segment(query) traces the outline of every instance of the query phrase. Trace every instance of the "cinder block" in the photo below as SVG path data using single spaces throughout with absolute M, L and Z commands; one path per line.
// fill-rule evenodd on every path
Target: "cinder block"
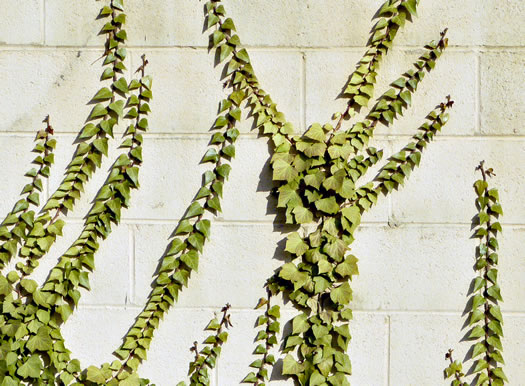
M 96 19 L 99 14 L 100 10 L 105 4 L 98 2 L 65 2 L 58 0 L 46 0 L 45 25 L 45 44 L 52 46 L 104 46 L 105 35 L 99 33 L 104 25 L 108 21 L 105 19 Z
M 132 324 L 139 311 L 137 309 L 133 309 L 118 307 L 81 307 L 72 314 L 62 328 L 62 333 L 66 343 L 66 347 L 72 351 L 71 357 L 80 360 L 83 369 L 91 365 L 98 366 L 106 362 L 110 363 L 118 358 L 111 354 L 115 350 L 122 344 L 122 339 Z
M 127 24 L 129 44 L 133 46 L 192 46 L 207 47 L 209 42 L 208 37 L 208 33 L 204 31 L 204 3 L 200 2 L 160 0 L 153 2 L 138 0 L 131 0 L 126 3 L 126 12 L 128 16 Z
M 349 379 L 353 385 L 363 386 L 368 385 L 385 385 L 387 368 L 386 357 L 386 338 L 387 328 L 385 316 L 368 313 L 356 313 L 355 317 L 350 326 L 350 330 L 353 337 L 349 349 L 349 354 L 352 361 L 353 374 Z M 229 341 L 223 349 L 221 358 L 219 359 L 218 374 L 220 385 L 227 385 L 239 383 L 252 370 L 248 365 L 258 357 L 252 354 L 256 346 L 253 342 L 256 335 L 254 325 L 256 318 L 261 314 L 255 311 L 232 311 L 232 321 L 234 325 L 230 330 Z M 270 383 L 278 385 L 289 385 L 292 381 L 281 376 L 282 366 L 282 356 L 274 353 L 279 360 L 270 372 L 271 376 Z M 291 326 L 289 321 L 295 316 L 296 312 L 283 311 L 281 315 L 281 332 L 290 330 Z
M 197 51 L 176 49 L 159 51 L 132 49 L 133 68 L 138 67 L 141 62 L 140 56 L 145 53 L 149 62 L 147 73 L 153 75 L 153 98 L 150 104 L 152 111 L 150 115 L 150 129 L 152 133 L 208 133 L 216 118 L 219 103 L 225 96 L 221 80 L 221 66 L 214 68 L 214 57 L 201 50 Z
M 454 359 L 463 361 L 471 345 L 469 341 L 460 341 L 468 331 L 468 328 L 462 329 L 465 319 L 458 314 L 397 314 L 391 316 L 392 324 L 390 344 L 390 384 L 421 386 L 447 385 L 451 384 L 443 379 L 443 371 L 449 363 L 445 360 L 445 354 L 450 348 L 454 349 Z M 524 317 L 504 314 L 504 336 L 503 341 L 505 365 L 504 370 L 511 384 L 522 384 L 524 371 L 523 357 L 525 349 L 520 343 L 524 337 L 522 325 L 524 321 Z M 465 363 L 464 369 L 469 369 L 472 364 L 472 359 Z
M 474 53 L 451 51 L 445 53 L 438 61 L 435 69 L 423 80 L 413 98 L 413 105 L 407 109 L 404 117 L 400 117 L 389 129 L 380 125 L 377 130 L 377 134 L 412 134 L 424 121 L 425 116 L 450 94 L 456 102 L 449 121 L 443 132 L 449 135 L 474 134 L 476 118 L 476 60 Z M 306 112 L 308 124 L 315 122 L 327 122 L 335 111 L 344 111 L 348 100 L 337 97 L 362 56 L 362 52 L 348 51 L 315 51 L 306 53 Z M 423 52 L 419 50 L 393 50 L 385 58 L 380 67 L 375 96 L 379 97 L 388 90 L 389 84 L 397 79 L 406 71 L 413 68 L 413 64 Z M 362 113 L 353 121 L 343 126 L 348 128 L 370 110 L 364 108 Z
M 210 240 L 206 244 L 200 259 L 199 270 L 193 273 L 188 287 L 181 292 L 177 306 L 182 307 L 220 307 L 229 302 L 233 307 L 251 309 L 256 305 L 259 298 L 265 296 L 266 292 L 263 287 L 266 281 L 283 262 L 285 256 L 283 240 L 286 236 L 281 227 L 276 229 L 270 224 L 247 225 L 222 224 L 212 220 Z M 135 237 L 136 276 L 135 281 L 136 294 L 135 303 L 143 305 L 151 289 L 152 276 L 165 249 L 168 244 L 167 239 L 177 225 L 138 225 Z
M 26 131 L 35 132 L 44 127 L 42 120 L 49 115 L 56 134 L 67 133 L 77 133 L 82 128 L 94 105 L 88 104 L 99 89 L 111 83 L 99 81 L 102 70 L 100 58 L 101 51 L 81 51 L 68 49 L 60 50 L 0 51 L 0 65 L 5 71 L 0 72 L 0 81 L 3 85 L 4 100 L 0 109 L 3 119 L 0 125 L 0 131 Z
M 143 147 L 143 157 L 144 161 L 139 176 L 141 187 L 132 193 L 131 208 L 123 213 L 123 217 L 137 219 L 180 219 L 196 194 L 201 185 L 202 173 L 210 167 L 206 165 L 198 165 L 207 148 L 208 139 L 184 136 L 152 138 L 146 136 Z
M 445 359 L 445 355 L 450 348 L 454 349 L 454 360 L 463 360 L 470 347 L 469 341 L 459 342 L 469 330 L 461 330 L 465 320 L 458 314 L 395 314 L 391 315 L 390 358 L 390 381 L 391 385 L 425 386 L 446 385 L 451 384 L 445 380 L 443 371 L 450 364 Z
M 523 21 L 525 17 L 525 11 L 523 4 L 520 0 L 508 0 L 502 1 L 494 0 L 490 0 L 481 7 L 479 7 L 482 14 L 483 38 L 483 44 L 493 46 L 521 46 L 525 45 L 525 27 Z
M 473 187 L 474 182 L 482 176 L 475 169 L 481 160 L 485 160 L 488 167 L 492 167 L 497 175 L 490 180 L 490 185 L 498 189 L 505 214 L 502 219 L 502 223 L 522 224 L 525 213 L 520 201 L 524 186 L 521 177 L 525 171 L 521 163 L 515 161 L 525 157 L 523 140 L 516 138 L 495 140 L 442 138 L 429 145 L 423 153 L 421 167 L 413 172 L 402 191 L 393 193 L 393 218 L 398 222 L 469 223 L 477 211 L 474 205 L 476 197 Z M 395 147 L 401 148 L 402 142 Z
M 2 2 L 2 22 L 0 25 L 0 45 L 9 44 L 42 44 L 42 31 L 43 27 L 42 22 L 43 4 L 43 0 L 30 0 L 22 2 L 15 0 L 6 0 Z
M 352 246 L 352 252 L 359 260 L 359 276 L 355 277 L 351 285 L 354 291 L 353 308 L 360 310 L 400 310 L 437 311 L 464 310 L 467 299 L 467 292 L 475 273 L 472 269 L 475 259 L 476 240 L 470 240 L 471 233 L 468 226 L 452 227 L 430 226 L 419 225 L 415 226 L 387 227 L 370 226 L 364 225 L 355 235 L 356 240 Z
M 418 17 L 414 18 L 414 23 L 408 25 L 400 31 L 395 41 L 395 45 L 416 46 L 421 46 L 434 39 L 439 39 L 439 33 L 446 28 L 449 28 L 448 34 L 450 46 L 477 46 L 482 44 L 483 40 L 483 31 L 486 27 L 486 23 L 482 23 L 482 13 L 486 9 L 486 5 L 480 6 L 478 1 L 474 0 L 466 0 L 461 2 L 448 2 L 434 1 L 420 2 L 418 9 Z
M 525 55 L 524 51 L 501 51 L 497 52 L 483 52 L 481 56 L 481 128 L 483 134 L 492 135 L 523 135 L 525 131 L 523 124 L 525 113 L 523 106 L 525 98 L 519 85 L 525 83 L 525 69 L 523 65 Z

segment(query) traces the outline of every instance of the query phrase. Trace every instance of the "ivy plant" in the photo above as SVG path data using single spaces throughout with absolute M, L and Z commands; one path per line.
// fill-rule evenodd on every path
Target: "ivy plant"
M 504 385 L 508 380 L 502 368 L 505 363 L 502 354 L 503 348 L 501 340 L 503 336 L 503 318 L 498 302 L 503 301 L 498 283 L 498 268 L 499 257 L 498 253 L 499 245 L 497 238 L 502 229 L 499 218 L 504 214 L 499 199 L 499 194 L 496 188 L 489 188 L 488 178 L 494 175 L 493 168 L 486 168 L 483 160 L 477 168 L 482 173 L 482 179 L 477 180 L 474 185 L 476 196 L 476 206 L 479 210 L 474 221 L 474 237 L 479 239 L 479 244 L 476 251 L 476 260 L 475 269 L 477 274 L 471 285 L 471 296 L 467 306 L 470 306 L 468 339 L 472 341 L 472 368 L 468 371 L 475 376 L 475 385 Z M 452 386 L 463 386 L 471 384 L 465 381 L 464 362 L 453 359 L 452 348 L 445 356 L 451 362 L 445 371 L 446 378 L 452 378 Z
M 358 272 L 357 259 L 349 250 L 364 213 L 373 208 L 382 198 L 400 189 L 421 160 L 423 151 L 448 120 L 448 112 L 454 102 L 448 97 L 435 107 L 405 146 L 382 164 L 383 150 L 369 146 L 377 126 L 391 126 L 410 106 L 416 90 L 426 74 L 432 71 L 448 44 L 445 29 L 436 41 L 430 42 L 412 67 L 393 81 L 389 90 L 375 100 L 374 93 L 379 65 L 392 46 L 398 31 L 417 14 L 418 0 L 386 0 L 377 13 L 367 48 L 344 88 L 345 110 L 334 113 L 331 122 L 311 124 L 304 135 L 296 135 L 294 128 L 260 84 L 247 51 L 220 0 L 205 2 L 205 25 L 210 32 L 210 49 L 225 67 L 223 82 L 229 96 L 220 101 L 209 144 L 200 161 L 209 167 L 202 175 L 202 183 L 178 224 L 155 273 L 152 288 L 145 305 L 115 351 L 115 361 L 83 369 L 67 347 L 59 329 L 74 311 L 81 297 L 80 287 L 90 290 L 89 277 L 95 266 L 95 255 L 101 243 L 120 221 L 121 211 L 130 206 L 130 192 L 139 187 L 139 172 L 142 161 L 143 132 L 147 131 L 153 80 L 147 73 L 148 60 L 144 57 L 131 82 L 126 82 L 126 17 L 124 0 L 107 0 L 97 16 L 104 21 L 100 32 L 106 36 L 101 80 L 104 84 L 93 96 L 95 104 L 86 124 L 79 132 L 77 149 L 60 185 L 36 215 L 43 178 L 48 177 L 55 144 L 49 118 L 37 135 L 35 167 L 26 174 L 31 180 L 23 189 L 22 196 L 0 226 L 0 267 L 18 258 L 15 269 L 0 278 L 0 335 L 0 385 L 36 384 L 147 385 L 149 381 L 138 376 L 138 367 L 146 359 L 155 331 L 199 266 L 215 215 L 220 212 L 223 189 L 231 170 L 244 107 L 259 133 L 271 139 L 272 156 L 270 162 L 280 210 L 284 211 L 286 222 L 300 228 L 286 237 L 287 260 L 266 282 L 267 297 L 261 298 L 256 308 L 264 311 L 257 319 L 255 358 L 242 382 L 265 386 L 276 360 L 277 351 L 284 355 L 282 374 L 300 385 L 347 385 L 352 366 L 347 352 L 351 337 L 350 329 L 352 290 L 350 281 Z M 472 323 L 486 321 L 472 336 L 486 333 L 478 346 L 485 358 L 475 362 L 482 374 L 479 379 L 494 384 L 505 379 L 502 370 L 494 364 L 501 363 L 499 297 L 499 293 L 494 274 L 497 224 L 489 217 L 501 210 L 496 198 L 486 186 L 484 167 L 478 206 L 488 219 L 480 223 L 480 237 L 487 237 L 479 251 L 483 281 L 476 290 L 485 301 L 472 311 Z M 62 232 L 65 217 L 83 193 L 84 186 L 106 157 L 116 124 L 127 126 L 120 144 L 121 154 L 117 157 L 87 214 L 81 233 L 51 270 L 43 286 L 28 278 Z M 201 350 L 197 342 L 192 348 L 195 356 L 188 369 L 190 385 L 207 385 L 231 326 L 228 304 L 222 310 L 222 319 L 214 318 L 205 329 L 211 331 Z M 278 349 L 282 322 L 280 308 L 275 302 L 277 296 L 286 296 L 298 312 Z M 367 172 L 376 165 L 380 167 L 376 177 L 367 178 Z M 447 374 L 461 378 L 461 368 L 447 370 Z M 366 111 L 365 119 L 357 120 L 357 113 Z

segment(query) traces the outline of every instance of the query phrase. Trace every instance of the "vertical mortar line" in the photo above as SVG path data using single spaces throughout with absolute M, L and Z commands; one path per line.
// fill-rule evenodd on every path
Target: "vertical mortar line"
M 475 131 L 475 135 L 481 135 L 481 112 L 482 108 L 481 101 L 481 52 L 479 49 L 475 49 L 476 78 L 475 93 L 476 100 L 475 103 L 476 119 L 475 126 L 476 124 Z
M 386 365 L 386 386 L 390 386 L 391 361 L 391 351 L 390 353 L 391 347 L 391 316 L 387 314 L 387 323 L 386 330 L 387 328 L 386 341 Z
M 135 225 L 133 224 L 128 225 L 129 239 L 129 265 L 129 298 L 127 302 L 129 304 L 134 304 L 135 300 L 135 281 L 136 277 L 135 266 L 135 233 L 134 231 Z
M 304 133 L 307 127 L 306 118 L 306 86 L 307 88 L 306 81 L 306 52 L 301 50 L 301 81 L 302 79 L 301 86 L 300 94 L 301 104 L 301 112 L 300 110 L 301 118 L 301 132 Z

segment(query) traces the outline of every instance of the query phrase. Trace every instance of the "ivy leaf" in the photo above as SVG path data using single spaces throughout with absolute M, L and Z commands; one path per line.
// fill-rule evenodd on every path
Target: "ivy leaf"
M 192 250 L 187 253 L 182 255 L 181 255 L 180 259 L 191 269 L 195 271 L 199 270 L 198 269 L 199 257 L 197 251 L 193 250 Z
M 104 87 L 105 88 L 100 89 L 93 98 L 93 100 L 107 100 L 112 98 L 113 94 L 108 88 Z
M 40 327 L 36 335 L 32 336 L 27 342 L 26 346 L 32 353 L 37 350 L 40 351 L 46 351 L 51 350 L 53 346 L 53 342 L 49 334 L 49 328 L 44 326 L 45 327 Z
M 197 202 L 193 202 L 188 209 L 188 210 L 184 218 L 189 218 L 198 216 L 204 213 L 204 209 L 202 208 L 201 204 Z
M 347 281 L 340 286 L 331 291 L 330 296 L 330 297 L 335 304 L 344 305 L 348 303 L 352 300 L 352 291 Z
M 101 104 L 96 104 L 98 105 L 95 105 L 89 117 L 89 119 L 93 119 L 106 115 L 108 112 L 105 107 Z
M 295 216 L 296 220 L 298 224 L 304 224 L 311 223 L 313 220 L 313 215 L 311 211 L 304 207 L 300 206 L 294 208 L 292 212 Z
M 123 116 L 124 102 L 123 100 L 119 100 L 112 103 L 108 106 L 109 109 L 113 111 L 120 117 L 122 117 Z
M 297 375 L 303 372 L 304 366 L 300 364 L 289 354 L 284 358 L 283 363 L 282 375 Z
M 321 211 L 330 214 L 336 214 L 339 210 L 340 209 L 338 203 L 337 205 L 336 198 L 333 196 L 326 198 L 316 201 L 315 204 L 316 208 Z
M 503 324 L 503 319 L 500 308 L 501 307 L 497 306 L 492 305 L 489 309 L 490 314 L 497 320 Z
M 308 249 L 308 245 L 305 243 L 297 232 L 293 232 L 295 233 L 290 234 L 287 239 L 285 251 L 289 252 L 298 256 L 300 256 L 304 254 Z
M 417 16 L 417 4 L 416 0 L 407 0 L 400 4 L 412 15 L 415 16 Z
M 42 363 L 38 355 L 31 355 L 27 361 L 17 370 L 17 374 L 24 378 L 39 378 L 42 367 Z
M 258 382 L 258 379 L 256 375 L 252 372 L 250 372 L 242 381 L 241 383 L 254 383 Z
M 273 163 L 273 180 L 280 181 L 278 180 L 288 181 L 288 182 L 296 178 L 298 174 L 294 167 L 288 163 L 284 161 L 279 159 Z
M 93 382 L 97 384 L 105 384 L 106 382 L 106 377 L 104 372 L 100 369 L 94 366 L 89 366 L 87 370 L 87 380 Z
M 474 346 L 473 351 L 472 358 L 474 358 L 483 353 L 486 352 L 486 348 L 484 344 L 485 343 L 479 342 Z M 484 333 L 483 334 L 484 336 Z
M 303 313 L 298 315 L 293 319 L 292 324 L 292 333 L 295 334 L 300 334 L 305 332 L 309 330 L 310 326 L 310 324 L 308 321 L 308 316 Z

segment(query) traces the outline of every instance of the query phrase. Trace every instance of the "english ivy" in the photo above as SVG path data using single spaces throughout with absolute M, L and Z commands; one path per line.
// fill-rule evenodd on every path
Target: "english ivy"
M 302 385 L 347 385 L 352 366 L 347 351 L 351 337 L 350 330 L 352 290 L 350 280 L 358 273 L 357 258 L 349 252 L 362 216 L 381 198 L 400 188 L 421 160 L 422 152 L 447 121 L 453 102 L 448 98 L 431 111 L 410 142 L 384 164 L 375 178 L 361 182 L 370 168 L 381 161 L 384 152 L 368 145 L 378 124 L 389 126 L 410 106 L 417 87 L 447 47 L 446 29 L 437 42 L 430 42 L 412 68 L 395 80 L 388 91 L 378 98 L 364 120 L 342 127 L 372 102 L 379 64 L 392 46 L 397 33 L 416 13 L 419 0 L 387 0 L 381 7 L 366 51 L 342 92 L 348 100 L 345 110 L 334 114 L 331 123 L 313 124 L 299 137 L 271 97 L 261 88 L 248 54 L 220 0 L 205 3 L 206 28 L 210 29 L 210 49 L 225 66 L 224 84 L 230 93 L 219 105 L 209 145 L 200 162 L 210 165 L 161 259 L 148 300 L 115 353 L 119 360 L 82 370 L 78 360 L 72 359 L 59 329 L 78 305 L 81 296 L 80 287 L 90 290 L 89 275 L 95 266 L 95 254 L 100 244 L 120 222 L 121 210 L 129 206 L 131 190 L 139 188 L 139 169 L 142 163 L 142 133 L 148 129 L 149 102 L 152 97 L 152 78 L 144 73 L 148 62 L 143 55 L 138 77 L 127 83 L 125 76 L 126 40 L 124 0 L 109 0 L 98 15 L 105 23 L 100 31 L 106 38 L 101 80 L 108 83 L 93 95 L 94 106 L 78 137 L 79 145 L 59 187 L 46 202 L 38 218 L 29 206 L 39 206 L 39 192 L 53 162 L 53 131 L 47 119 L 47 128 L 37 134 L 35 168 L 26 174 L 32 181 L 23 189 L 23 197 L 0 225 L 0 269 L 17 256 L 23 258 L 12 272 L 0 277 L 1 318 L 0 386 L 26 384 L 148 385 L 149 381 L 138 376 L 137 369 L 145 359 L 156 329 L 198 267 L 205 244 L 211 233 L 210 217 L 222 211 L 221 202 L 224 185 L 229 176 L 243 108 L 247 106 L 258 130 L 270 138 L 273 155 L 270 161 L 278 199 L 278 207 L 284 210 L 287 224 L 310 225 L 312 230 L 301 229 L 287 236 L 286 249 L 291 258 L 266 282 L 267 297 L 260 300 L 256 308 L 264 308 L 264 313 L 257 318 L 256 356 L 243 382 L 263 386 L 269 379 L 281 326 L 279 306 L 271 304 L 274 297 L 286 295 L 300 313 L 291 320 L 291 331 L 285 332 L 281 352 L 285 354 L 282 373 Z M 497 196 L 482 183 L 484 189 L 478 189 L 481 227 L 477 234 L 486 239 L 477 264 L 483 272 L 481 286 L 485 302 L 474 296 L 473 324 L 485 319 L 485 324 L 474 327 L 472 338 L 485 336 L 476 346 L 485 359 L 478 359 L 479 383 L 502 384 L 506 378 L 497 363 L 501 363 L 499 293 L 496 281 L 497 247 L 496 232 L 502 230 L 491 218 L 501 212 Z M 81 234 L 61 257 L 42 286 L 27 278 L 61 233 L 64 222 L 60 217 L 73 209 L 91 175 L 99 168 L 115 126 L 125 119 L 131 120 L 120 146 L 125 151 L 117 158 L 86 217 Z M 213 319 L 206 328 L 213 332 L 205 341 L 203 350 L 194 345 L 195 358 L 189 366 L 190 385 L 208 385 L 230 325 L 229 305 L 225 306 L 221 320 Z M 447 370 L 447 374 L 461 378 L 461 368 Z
M 468 337 L 472 342 L 472 353 L 473 367 L 472 372 L 475 376 L 475 385 L 504 385 L 508 380 L 503 370 L 504 361 L 502 353 L 503 349 L 501 339 L 503 335 L 503 318 L 498 302 L 503 300 L 497 280 L 498 276 L 499 246 L 497 235 L 503 231 L 499 219 L 504 214 L 499 199 L 499 194 L 497 189 L 489 187 L 488 179 L 494 175 L 493 168 L 486 168 L 483 160 L 477 168 L 482 173 L 482 179 L 476 181 L 474 187 L 477 195 L 476 206 L 479 211 L 475 218 L 474 237 L 479 239 L 479 245 L 476 252 L 476 260 L 475 269 L 478 274 L 471 284 L 472 291 L 470 300 L 469 325 L 470 329 Z M 450 363 L 445 372 L 447 378 L 453 378 L 452 386 L 465 386 L 471 384 L 464 381 L 463 362 L 453 359 L 451 349 L 446 356 Z

